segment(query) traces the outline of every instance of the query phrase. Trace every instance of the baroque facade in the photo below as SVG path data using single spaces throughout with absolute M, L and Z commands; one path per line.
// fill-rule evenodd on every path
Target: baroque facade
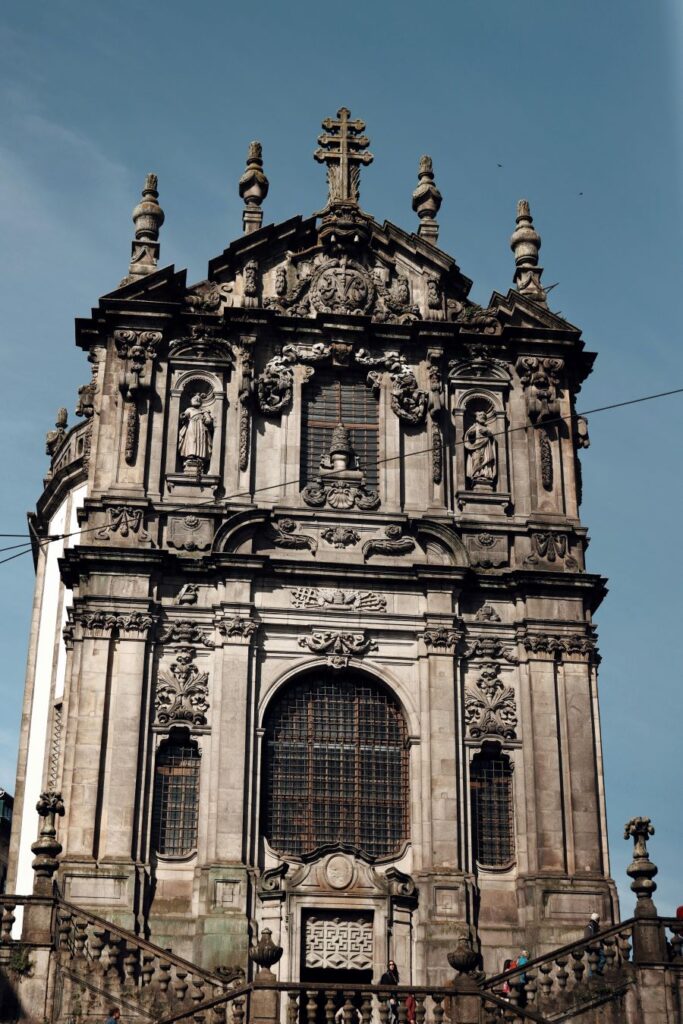
M 20 752 L 8 889 L 30 892 L 36 801 L 43 790 L 61 792 L 59 887 L 65 898 L 204 966 L 245 965 L 251 922 L 270 930 L 284 952 L 277 968 L 283 981 L 376 981 L 389 956 L 414 985 L 441 982 L 448 948 L 464 933 L 478 939 L 489 972 L 524 945 L 538 954 L 577 937 L 592 910 L 608 922 L 619 916 L 608 861 L 596 676 L 598 660 L 592 617 L 604 594 L 604 579 L 586 570 L 578 451 L 588 445 L 587 423 L 575 412 L 575 399 L 594 362 L 576 327 L 548 308 L 530 206 L 520 200 L 513 236 L 514 287 L 482 308 L 468 298 L 472 283 L 437 245 L 440 196 L 429 157 L 422 157 L 413 202 L 417 232 L 376 221 L 359 206 L 360 168 L 372 162 L 363 125 L 343 109 L 324 123 L 315 158 L 327 167 L 328 201 L 321 214 L 262 226 L 267 186 L 260 145 L 252 142 L 239 190 L 244 200 L 243 234 L 209 264 L 207 280 L 188 287 L 184 272 L 158 266 L 162 219 L 155 175 L 148 175 L 138 207 L 129 274 L 75 329 L 92 376 L 78 391 L 78 424 L 69 430 L 64 409 L 47 437 L 51 466 L 33 521 L 37 578 Z

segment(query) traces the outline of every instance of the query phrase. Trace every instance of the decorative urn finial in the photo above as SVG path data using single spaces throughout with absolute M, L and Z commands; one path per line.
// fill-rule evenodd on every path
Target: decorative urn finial
M 636 894 L 637 900 L 634 917 L 653 917 L 657 916 L 656 908 L 652 900 L 652 895 L 657 887 L 653 879 L 658 872 L 657 866 L 650 861 L 647 845 L 648 837 L 654 835 L 655 830 L 649 817 L 636 817 L 629 820 L 625 825 L 624 838 L 634 840 L 633 860 L 626 870 L 628 875 L 632 878 L 631 889 Z
M 33 890 L 35 895 L 51 895 L 52 885 L 52 878 L 58 867 L 57 857 L 62 851 L 62 846 L 56 838 L 55 816 L 64 816 L 65 810 L 63 800 L 60 793 L 52 791 L 42 793 L 36 805 L 36 809 L 39 815 L 43 819 L 38 840 L 32 844 L 31 849 L 35 856 L 32 866 L 35 873 Z
M 253 141 L 249 144 L 247 157 L 246 168 L 239 180 L 239 194 L 245 204 L 242 217 L 244 234 L 251 233 L 259 229 L 262 225 L 263 215 L 261 205 L 267 196 L 269 189 L 269 180 L 263 171 L 262 144 L 258 141 Z
M 249 958 L 259 967 L 260 971 L 270 972 L 271 967 L 275 965 L 280 959 L 283 953 L 283 948 L 272 941 L 272 933 L 270 929 L 264 928 L 257 943 L 251 946 L 248 951 Z
M 510 240 L 510 245 L 515 257 L 516 268 L 514 275 L 514 283 L 519 293 L 527 296 L 546 307 L 546 293 L 541 284 L 543 269 L 538 264 L 539 253 L 541 246 L 541 237 L 534 228 L 528 200 L 520 199 L 517 204 L 516 228 Z
M 147 173 L 145 180 L 141 200 L 133 210 L 132 218 L 135 226 L 135 238 L 132 244 L 132 252 L 128 276 L 122 280 L 121 285 L 127 284 L 154 272 L 157 267 L 160 249 L 158 238 L 160 229 L 165 219 L 164 212 L 158 203 L 157 174 Z
M 442 203 L 442 196 L 435 183 L 431 156 L 424 155 L 420 158 L 418 174 L 418 185 L 412 196 L 412 207 L 420 219 L 418 235 L 435 244 L 438 240 L 439 226 L 435 218 L 438 213 Z

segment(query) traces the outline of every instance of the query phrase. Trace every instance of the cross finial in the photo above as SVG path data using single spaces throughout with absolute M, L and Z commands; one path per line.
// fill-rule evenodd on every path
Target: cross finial
M 314 157 L 318 162 L 327 164 L 328 197 L 328 208 L 338 204 L 358 203 L 359 195 L 360 164 L 371 164 L 373 158 L 372 153 L 364 152 L 369 144 L 367 136 L 361 134 L 365 128 L 365 123 L 360 120 L 351 120 L 349 110 L 343 106 L 337 113 L 337 119 L 327 118 L 321 123 L 325 131 L 317 138 L 321 148 L 314 152 Z

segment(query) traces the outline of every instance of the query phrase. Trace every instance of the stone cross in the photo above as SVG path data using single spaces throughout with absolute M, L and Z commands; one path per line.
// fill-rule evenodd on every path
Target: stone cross
M 321 123 L 325 131 L 319 136 L 318 143 L 322 147 L 314 152 L 314 157 L 318 162 L 327 164 L 328 197 L 328 207 L 338 204 L 351 203 L 357 204 L 359 196 L 360 164 L 370 164 L 374 158 L 370 152 L 363 152 L 369 144 L 369 138 L 361 134 L 366 124 L 360 120 L 350 120 L 350 111 L 346 108 L 341 108 L 337 113 L 337 119 L 327 118 Z

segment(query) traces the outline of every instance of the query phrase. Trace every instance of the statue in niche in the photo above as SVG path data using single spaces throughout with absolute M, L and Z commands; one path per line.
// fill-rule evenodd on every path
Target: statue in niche
M 204 407 L 205 395 L 197 393 L 192 396 L 189 407 L 179 416 L 181 423 L 178 440 L 178 450 L 186 472 L 200 474 L 206 466 L 211 456 L 214 423 L 212 414 Z
M 474 422 L 467 431 L 464 438 L 464 446 L 467 452 L 466 461 L 466 474 L 468 482 L 474 490 L 492 489 L 497 475 L 497 443 L 488 425 L 488 414 L 483 411 L 476 411 Z

